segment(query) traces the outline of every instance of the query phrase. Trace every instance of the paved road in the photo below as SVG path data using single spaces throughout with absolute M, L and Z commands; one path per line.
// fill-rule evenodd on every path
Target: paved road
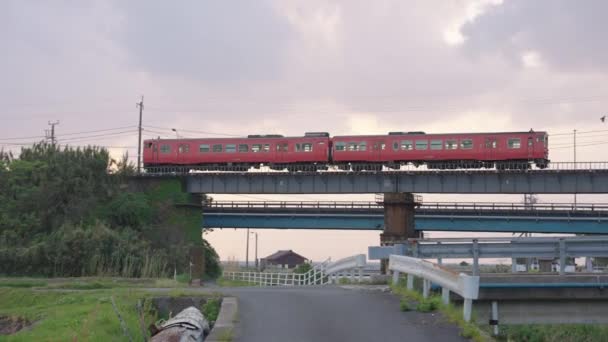
M 398 298 L 387 292 L 332 287 L 300 288 L 243 288 L 221 289 L 221 292 L 238 297 L 240 321 L 237 330 L 237 342 L 337 342 L 341 341 L 356 342 L 380 341 L 384 342 L 399 341 L 434 342 L 467 341 L 459 336 L 457 327 L 445 322 L 438 314 L 411 312 L 400 312 Z

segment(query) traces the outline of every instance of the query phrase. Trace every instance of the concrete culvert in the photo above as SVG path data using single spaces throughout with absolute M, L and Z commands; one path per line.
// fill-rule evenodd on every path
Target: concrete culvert
M 164 323 L 159 327 L 157 327 L 159 331 L 153 335 L 150 341 L 153 342 L 169 341 L 174 342 L 180 342 L 193 341 L 202 342 L 209 333 L 210 329 L 209 324 L 201 312 L 201 311 L 194 307 L 188 307 L 169 320 Z

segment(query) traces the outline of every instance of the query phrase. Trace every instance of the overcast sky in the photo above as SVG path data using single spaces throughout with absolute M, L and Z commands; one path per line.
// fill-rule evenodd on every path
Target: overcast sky
M 133 158 L 136 154 L 137 100 L 145 95 L 144 125 L 146 137 L 174 136 L 171 128 L 188 137 L 222 134 L 276 133 L 297 135 L 307 131 L 328 131 L 335 134 L 422 130 L 428 132 L 460 131 L 547 130 L 550 134 L 550 158 L 555 161 L 572 160 L 572 129 L 590 133 L 579 134 L 578 160 L 608 160 L 608 126 L 598 119 L 608 113 L 608 26 L 606 1 L 528 0 L 431 0 L 323 1 L 319 0 L 183 1 L 43 1 L 5 0 L 0 2 L 0 148 L 18 150 L 18 145 L 41 139 L 50 120 L 60 120 L 56 129 L 59 142 L 80 145 L 92 143 L 108 146 L 116 156 L 128 149 Z M 378 240 L 377 233 L 266 232 L 263 255 L 280 248 L 293 248 L 312 258 L 347 255 Z M 221 232 L 210 235 L 223 257 L 242 256 L 242 232 Z M 320 247 L 309 244 L 321 237 L 332 242 L 335 235 L 356 240 L 334 253 L 329 243 Z

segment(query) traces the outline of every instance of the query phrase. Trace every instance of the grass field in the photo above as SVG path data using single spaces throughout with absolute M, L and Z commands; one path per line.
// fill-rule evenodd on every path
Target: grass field
M 196 294 L 183 288 L 183 284 L 169 280 L 146 280 L 88 278 L 84 279 L 54 279 L 50 280 L 28 279 L 0 279 L 0 327 L 8 322 L 18 322 L 24 319 L 32 324 L 13 335 L 0 335 L 0 341 L 128 341 L 129 339 L 124 333 L 112 303 L 113 298 L 120 314 L 126 324 L 128 333 L 134 341 L 142 341 L 148 333 L 147 329 L 149 325 L 156 322 L 159 318 L 152 304 L 152 298 L 159 296 L 191 296 L 204 297 L 209 295 Z M 202 308 L 214 320 L 218 310 L 217 299 Z M 162 293 L 150 293 L 140 287 L 175 287 Z M 139 314 L 138 303 L 142 306 L 142 315 Z M 217 298 L 215 293 L 212 298 Z

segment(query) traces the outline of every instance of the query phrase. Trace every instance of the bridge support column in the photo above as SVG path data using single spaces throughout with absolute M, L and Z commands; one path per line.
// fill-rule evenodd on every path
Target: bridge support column
M 387 246 L 402 242 L 410 238 L 417 238 L 421 235 L 415 229 L 414 219 L 416 203 L 415 196 L 411 193 L 385 193 L 382 202 L 384 206 L 384 231 L 380 234 L 381 246 Z M 383 274 L 387 273 L 388 260 L 384 258 L 381 262 L 381 270 Z

